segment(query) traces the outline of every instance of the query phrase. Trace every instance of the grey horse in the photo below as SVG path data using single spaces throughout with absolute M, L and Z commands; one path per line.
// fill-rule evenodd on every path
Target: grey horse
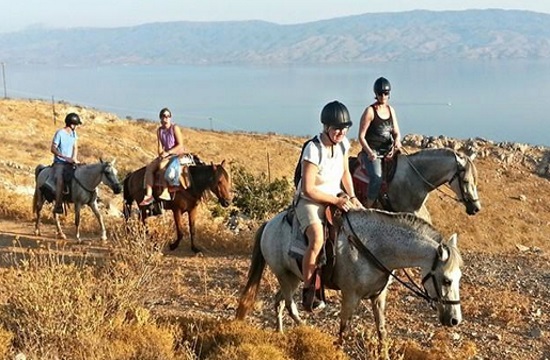
M 423 280 L 422 296 L 436 304 L 440 321 L 443 325 L 456 326 L 462 321 L 459 292 L 462 259 L 457 247 L 457 235 L 453 235 L 447 240 L 427 222 L 411 214 L 405 213 L 391 213 L 380 210 L 355 210 L 341 216 L 337 239 L 335 244 L 336 262 L 332 281 L 342 292 L 339 335 L 341 340 L 350 319 L 360 300 L 366 298 L 371 300 L 379 338 L 384 339 L 386 335 L 384 314 L 387 288 L 391 274 L 396 269 L 415 267 L 421 268 Z M 291 227 L 285 217 L 287 212 L 282 212 L 260 227 L 256 234 L 248 280 L 240 299 L 237 311 L 237 319 L 244 319 L 254 303 L 266 263 L 277 277 L 280 287 L 275 297 L 278 330 L 283 331 L 283 315 L 285 306 L 294 322 L 302 324 L 293 296 L 302 280 L 302 276 L 295 259 L 288 254 L 292 236 Z
M 431 222 L 431 217 L 425 206 L 429 193 L 447 183 L 455 195 L 457 200 L 465 206 L 467 214 L 474 215 L 482 209 L 477 190 L 477 171 L 473 162 L 474 156 L 469 157 L 462 153 L 447 148 L 439 149 L 424 149 L 410 155 L 402 154 L 397 155 L 397 165 L 394 177 L 388 185 L 385 210 L 399 212 L 409 212 L 421 217 L 427 221 Z M 364 202 L 366 194 L 365 185 L 368 178 L 355 157 L 350 157 L 350 168 L 352 172 L 357 193 L 360 201 Z
M 110 162 L 100 160 L 100 162 L 86 165 L 77 165 L 74 173 L 74 177 L 70 185 L 70 190 L 71 198 L 66 201 L 74 204 L 75 210 L 76 240 L 80 240 L 80 212 L 82 205 L 89 205 L 101 226 L 101 240 L 107 240 L 106 230 L 101 213 L 99 212 L 97 200 L 98 199 L 97 188 L 101 182 L 108 186 L 116 195 L 122 192 L 122 186 L 118 179 L 116 167 L 114 167 L 115 161 Z M 40 235 L 40 227 L 41 211 L 45 201 L 52 201 L 55 197 L 55 182 L 53 179 L 53 168 L 48 166 L 38 165 L 35 170 L 36 185 L 33 200 L 33 212 L 36 216 L 35 229 L 35 235 Z M 67 239 L 61 228 L 58 214 L 54 214 L 58 236 L 63 239 Z

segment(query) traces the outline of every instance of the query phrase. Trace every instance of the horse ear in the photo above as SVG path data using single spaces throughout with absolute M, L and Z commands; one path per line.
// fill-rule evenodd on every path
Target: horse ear
M 440 261 L 444 262 L 448 260 L 449 256 L 449 251 L 447 247 L 441 244 L 440 243 L 437 250 Z
M 103 159 L 100 157 L 99 161 L 100 159 L 100 163 L 104 163 Z
M 452 234 L 448 240 L 448 242 L 449 246 L 456 247 L 457 247 L 458 236 L 455 232 L 454 234 Z
M 225 159 L 221 162 L 220 166 L 222 166 L 223 167 L 226 161 Z
M 116 162 L 116 156 L 115 158 L 113 158 L 112 162 L 111 160 L 111 165 L 114 166 Z

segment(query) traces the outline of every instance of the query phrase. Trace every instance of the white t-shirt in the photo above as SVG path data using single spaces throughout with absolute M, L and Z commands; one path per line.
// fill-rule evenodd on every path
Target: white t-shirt
M 308 143 L 304 150 L 302 160 L 302 173 L 303 171 L 303 161 L 307 161 L 317 166 L 318 171 L 315 182 L 318 189 L 322 192 L 336 196 L 342 191 L 341 186 L 341 182 L 344 172 L 344 154 L 342 151 L 342 146 L 338 144 L 331 146 L 324 146 L 321 140 L 321 135 L 317 135 L 319 142 L 312 141 Z M 349 140 L 345 137 L 342 142 L 346 154 L 351 147 Z M 301 179 L 298 188 L 301 192 Z M 302 193 L 301 194 L 302 197 L 309 198 Z M 321 151 L 319 151 L 319 146 Z

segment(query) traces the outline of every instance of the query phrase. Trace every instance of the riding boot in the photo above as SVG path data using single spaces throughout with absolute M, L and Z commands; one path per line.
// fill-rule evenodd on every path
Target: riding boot
M 63 206 L 61 202 L 56 202 L 54 209 L 54 213 L 57 214 L 63 214 L 64 212 Z
M 314 285 L 312 286 L 302 288 L 302 303 L 304 310 L 309 312 L 313 312 L 320 311 L 326 307 L 325 301 L 318 299 L 316 294 L 317 292 Z
M 303 288 L 302 297 L 302 303 L 305 310 L 309 312 L 313 312 L 318 311 L 323 309 L 327 306 L 324 301 L 324 293 L 322 290 L 321 281 L 319 272 L 319 268 L 316 268 L 312 276 L 312 283 L 308 286 Z

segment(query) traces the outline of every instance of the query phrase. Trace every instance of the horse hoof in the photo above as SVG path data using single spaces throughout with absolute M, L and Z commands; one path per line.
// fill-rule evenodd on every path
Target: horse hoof
M 40 236 L 41 235 L 40 231 L 36 229 L 34 232 L 35 237 L 36 236 Z
M 179 244 L 177 243 L 171 243 L 173 244 L 169 244 L 169 249 L 172 251 L 176 250 Z
M 195 254 L 202 254 L 202 250 L 200 248 L 194 246 L 193 245 L 192 250 Z
M 58 233 L 58 235 L 57 235 L 60 239 L 65 240 L 67 239 L 66 235 L 63 233 Z

